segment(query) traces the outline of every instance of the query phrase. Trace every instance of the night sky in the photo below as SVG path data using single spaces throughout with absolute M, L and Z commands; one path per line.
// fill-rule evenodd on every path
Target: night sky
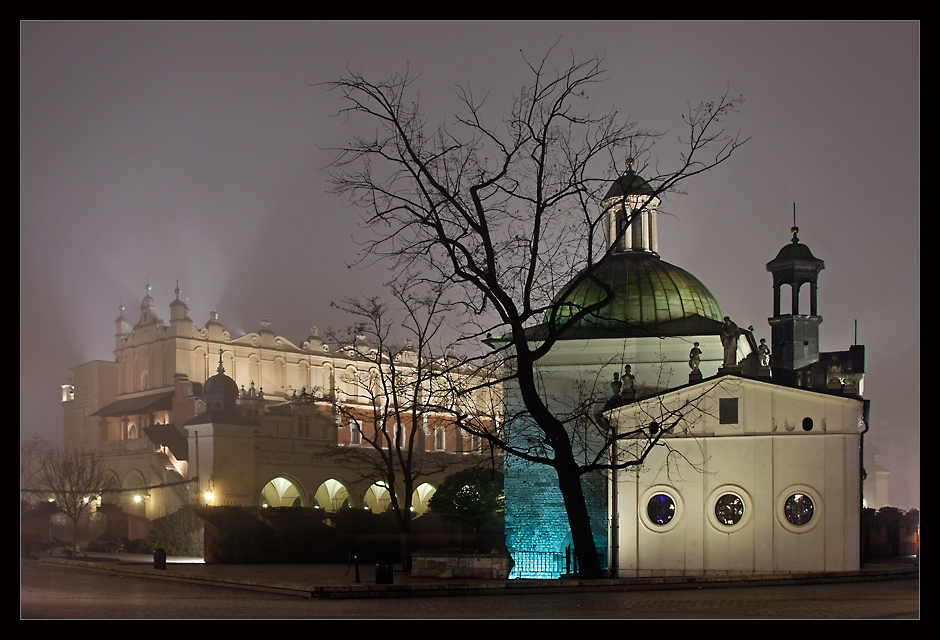
M 642 126 L 667 132 L 652 157 L 663 169 L 675 163 L 686 104 L 742 93 L 746 102 L 728 127 L 751 139 L 725 164 L 684 184 L 687 194 L 668 197 L 659 220 L 661 258 L 698 276 L 737 325 L 755 327 L 755 338 L 769 338 L 773 280 L 764 267 L 789 240 L 795 202 L 799 237 L 826 266 L 818 278 L 821 351 L 845 350 L 855 341 L 866 346 L 866 396 L 873 401 L 865 464 L 891 470 L 890 502 L 905 508 L 919 505 L 920 345 L 920 24 L 915 22 L 728 23 L 640 22 L 107 23 L 21 22 L 20 253 L 20 433 L 61 443 L 60 385 L 68 381 L 68 369 L 94 359 L 113 360 L 115 320 L 123 297 L 127 318 L 135 325 L 148 277 L 160 316 L 167 322 L 177 280 L 196 326 L 204 326 L 213 308 L 233 336 L 256 330 L 266 314 L 274 332 L 300 344 L 314 324 L 322 331 L 350 324 L 330 303 L 348 294 L 380 294 L 390 274 L 382 267 L 346 268 L 357 254 L 360 212 L 329 191 L 330 149 L 347 141 L 359 126 L 336 117 L 340 96 L 319 86 L 354 68 L 376 81 L 410 68 L 430 122 L 451 121 L 459 108 L 454 87 L 468 84 L 498 114 L 509 110 L 513 93 L 530 80 L 522 55 L 538 60 L 554 44 L 553 68 L 598 54 L 610 76 L 589 98 L 599 111 L 615 105 Z

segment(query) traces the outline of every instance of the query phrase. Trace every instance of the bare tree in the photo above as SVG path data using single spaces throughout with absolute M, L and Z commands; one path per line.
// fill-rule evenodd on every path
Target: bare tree
M 85 453 L 54 448 L 47 448 L 41 454 L 35 477 L 37 489 L 53 497 L 57 505 L 73 523 L 73 554 L 77 547 L 78 523 L 83 515 L 90 512 L 94 502 L 105 492 L 112 488 L 115 475 L 111 467 L 102 456 L 95 453 Z
M 42 458 L 49 447 L 48 443 L 38 435 L 34 435 L 29 441 L 21 442 L 20 453 L 21 501 L 32 506 L 35 502 L 39 493 L 37 476 Z
M 341 113 L 347 117 L 364 116 L 375 129 L 341 149 L 334 164 L 333 189 L 367 211 L 363 220 L 371 235 L 363 242 L 362 262 L 388 259 L 394 268 L 462 289 L 465 317 L 477 319 L 477 331 L 469 339 L 490 336 L 477 362 L 503 364 L 524 408 L 524 415 L 505 417 L 509 433 L 473 425 L 463 425 L 508 453 L 551 467 L 557 475 L 581 572 L 595 578 L 601 574 L 580 478 L 586 471 L 605 467 L 602 463 L 579 464 L 568 426 L 544 396 L 538 378 L 539 360 L 581 319 L 606 307 L 613 298 L 613 290 L 593 276 L 590 267 L 604 258 L 601 199 L 613 179 L 622 175 L 626 156 L 649 159 L 658 134 L 623 120 L 616 109 L 597 114 L 587 108 L 587 90 L 607 77 L 600 58 L 572 62 L 560 73 L 549 72 L 548 56 L 528 65 L 532 83 L 521 88 L 507 114 L 491 125 L 486 104 L 468 88 L 457 88 L 463 111 L 452 122 L 430 127 L 421 111 L 413 79 L 406 73 L 377 83 L 354 71 L 327 86 L 341 93 L 347 104 Z M 742 102 L 726 96 L 688 109 L 684 150 L 673 170 L 647 178 L 652 190 L 645 202 L 625 217 L 617 232 L 621 238 L 633 220 L 655 199 L 677 190 L 682 181 L 723 163 L 743 141 L 723 128 L 725 120 Z M 552 301 L 563 285 L 593 279 L 605 294 L 593 303 L 562 309 Z M 533 439 L 518 437 L 531 426 Z M 654 169 L 648 163 L 639 169 L 647 174 Z M 608 468 L 630 462 L 607 462 Z
M 410 542 L 414 492 L 426 478 L 475 463 L 478 458 L 466 458 L 458 452 L 446 452 L 441 444 L 448 431 L 452 440 L 462 441 L 464 434 L 457 426 L 457 417 L 462 415 L 456 405 L 458 380 L 466 375 L 456 365 L 459 361 L 451 354 L 435 358 L 432 354 L 450 305 L 445 299 L 444 286 L 434 286 L 420 292 L 414 282 L 391 286 L 392 295 L 405 319 L 393 327 L 388 307 L 377 298 L 347 298 L 333 305 L 356 319 L 356 325 L 348 330 L 346 352 L 368 363 L 369 374 L 345 382 L 359 395 L 357 403 L 336 402 L 338 411 L 359 426 L 356 445 L 333 449 L 330 454 L 360 476 L 386 488 L 401 537 L 405 569 L 410 570 Z M 408 335 L 403 344 L 393 341 L 393 328 Z M 363 404 L 367 407 L 368 415 L 363 415 Z

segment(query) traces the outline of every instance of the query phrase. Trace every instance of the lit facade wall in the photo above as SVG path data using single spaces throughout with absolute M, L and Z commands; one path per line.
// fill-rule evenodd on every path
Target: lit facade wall
M 784 387 L 747 379 L 727 377 L 720 384 L 710 381 L 654 399 L 666 406 L 676 406 L 708 388 L 690 419 L 688 429 L 668 438 L 668 447 L 657 447 L 639 473 L 620 472 L 618 485 L 619 559 L 620 577 L 858 570 L 859 559 L 860 464 L 859 451 L 863 404 L 859 399 Z M 654 411 L 638 402 L 613 411 L 611 417 L 622 431 L 647 422 Z M 722 423 L 718 400 L 737 399 L 738 419 L 733 423 Z M 656 514 L 659 500 L 674 505 L 665 517 Z M 807 500 L 812 503 L 812 514 L 807 514 Z

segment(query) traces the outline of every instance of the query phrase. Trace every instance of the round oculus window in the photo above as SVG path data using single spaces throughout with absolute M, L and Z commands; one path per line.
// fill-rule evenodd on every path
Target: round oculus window
M 733 526 L 739 523 L 744 516 L 745 506 L 743 500 L 738 496 L 732 493 L 726 493 L 719 497 L 715 505 L 715 515 L 719 523 L 728 526 Z
M 808 495 L 801 493 L 794 493 L 786 501 L 784 505 L 784 514 L 787 520 L 790 524 L 800 526 L 809 523 L 813 516 L 814 510 L 813 500 Z
M 676 505 L 674 500 L 668 494 L 660 493 L 651 497 L 647 506 L 647 514 L 651 522 L 656 525 L 666 525 L 672 520 L 676 513 Z

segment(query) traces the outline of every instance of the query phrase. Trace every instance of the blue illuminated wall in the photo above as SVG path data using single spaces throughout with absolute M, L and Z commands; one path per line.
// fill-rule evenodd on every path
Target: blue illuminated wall
M 506 497 L 505 526 L 507 547 L 515 562 L 510 578 L 556 578 L 567 572 L 574 571 L 573 551 L 567 514 L 554 469 L 546 465 L 531 463 L 507 453 L 504 458 L 505 478 L 504 488 Z M 597 550 L 602 556 L 601 567 L 607 566 L 608 516 L 608 493 L 606 475 L 598 473 L 582 476 L 582 483 Z M 524 419 L 507 420 L 506 434 L 508 441 L 524 448 L 536 446 L 545 438 L 536 427 Z M 524 415 L 512 385 L 508 385 L 504 390 L 504 401 L 508 415 Z M 570 558 L 566 561 L 567 548 Z
M 544 465 L 533 465 L 507 454 L 505 483 L 506 505 L 505 526 L 507 546 L 515 564 L 509 578 L 555 578 L 574 568 L 570 562 L 566 562 L 566 549 L 571 543 L 569 523 L 554 470 Z M 606 478 L 598 473 L 582 478 L 597 551 L 603 555 L 602 567 L 607 567 L 607 493 Z

